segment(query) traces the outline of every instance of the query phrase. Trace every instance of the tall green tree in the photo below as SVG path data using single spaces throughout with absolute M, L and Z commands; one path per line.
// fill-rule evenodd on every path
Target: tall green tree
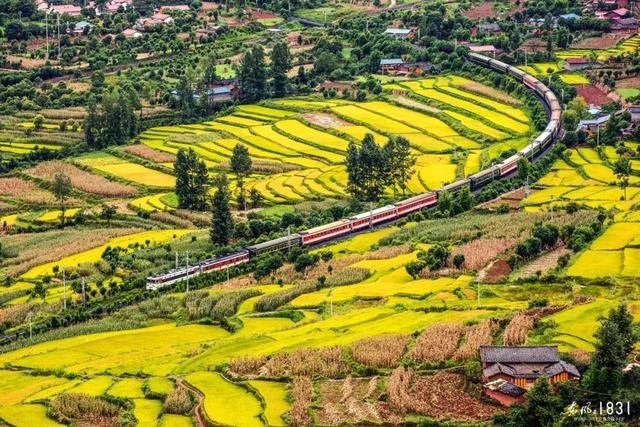
M 360 192 L 362 188 L 362 183 L 359 159 L 359 151 L 355 142 L 351 141 L 347 147 L 346 160 L 345 159 L 347 175 L 348 175 L 347 190 L 352 197 L 357 198 L 360 196 Z
M 189 148 L 186 152 L 184 149 L 179 149 L 174 164 L 174 170 L 176 178 L 175 192 L 178 199 L 179 208 L 197 210 L 202 211 L 206 209 L 207 201 L 207 191 L 208 171 L 205 162 L 199 160 L 193 149 Z
M 234 233 L 234 223 L 229 203 L 230 201 L 229 182 L 227 176 L 223 173 L 219 173 L 215 180 L 215 184 L 216 190 L 212 199 L 212 222 L 210 232 L 210 238 L 213 244 L 224 245 L 228 244 Z
M 518 160 L 517 167 L 517 177 L 522 181 L 524 181 L 528 179 L 531 172 L 531 165 L 530 161 L 525 157 L 523 157 Z
M 287 74 L 291 68 L 291 56 L 288 45 L 287 43 L 281 41 L 275 44 L 270 56 L 271 62 L 270 71 L 272 82 L 273 93 L 274 97 L 282 97 L 286 95 L 289 81 Z
M 239 78 L 242 92 L 242 97 L 243 101 L 249 103 L 258 101 L 264 98 L 266 94 L 267 80 L 267 75 L 263 48 L 256 44 L 243 55 L 240 67 L 240 74 Z
M 384 191 L 388 180 L 386 161 L 381 149 L 376 143 L 372 134 L 366 134 L 363 139 L 361 145 L 358 158 L 364 200 L 373 202 L 377 201 Z
M 397 188 L 399 188 L 405 196 L 408 182 L 415 171 L 413 168 L 416 162 L 416 158 L 411 152 L 410 142 L 404 137 L 399 136 L 390 139 L 384 146 L 385 161 L 387 168 L 388 180 L 393 189 L 395 194 Z
M 620 155 L 619 160 L 615 162 L 614 167 L 614 172 L 616 175 L 618 182 L 618 186 L 623 190 L 624 194 L 624 200 L 628 199 L 627 198 L 627 187 L 629 186 L 629 182 L 630 176 L 632 171 L 631 162 L 627 154 L 624 153 Z
M 619 391 L 622 384 L 622 369 L 625 365 L 627 358 L 632 350 L 637 339 L 631 327 L 632 318 L 625 304 L 621 302 L 619 308 L 611 310 L 608 317 L 601 320 L 601 326 L 596 334 L 597 340 L 595 351 L 590 367 L 584 376 L 583 384 L 590 390 L 598 395 L 612 395 Z
M 115 88 L 114 90 L 103 93 L 101 102 L 97 103 L 94 98 L 89 100 L 87 108 L 87 114 L 84 124 L 86 143 L 93 148 L 104 148 L 113 145 L 120 145 L 125 143 L 136 134 L 138 127 L 138 120 L 135 111 L 139 103 L 136 93 L 131 89 L 125 89 Z
M 244 189 L 244 179 L 250 175 L 252 170 L 252 162 L 248 150 L 244 144 L 235 144 L 232 155 L 230 159 L 230 166 L 232 171 L 236 176 L 237 183 L 239 191 L 239 202 L 243 209 L 246 210 L 246 199 Z
M 59 205 L 61 213 L 60 216 L 61 226 L 64 227 L 65 225 L 65 221 L 66 205 L 71 193 L 72 189 L 71 181 L 69 177 L 65 174 L 61 172 L 55 174 L 52 186 L 52 191 L 56 200 Z

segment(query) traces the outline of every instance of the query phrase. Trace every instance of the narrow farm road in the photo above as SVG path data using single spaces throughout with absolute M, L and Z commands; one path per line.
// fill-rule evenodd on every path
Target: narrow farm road
M 176 385 L 193 393 L 196 397 L 196 404 L 194 408 L 194 413 L 196 420 L 196 427 L 207 427 L 208 425 L 202 412 L 203 408 L 204 395 L 198 390 L 190 385 L 180 378 L 176 378 Z

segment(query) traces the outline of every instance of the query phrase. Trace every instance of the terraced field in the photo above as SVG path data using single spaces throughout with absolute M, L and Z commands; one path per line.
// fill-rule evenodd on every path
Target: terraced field
M 140 142 L 154 149 L 175 154 L 178 148 L 192 147 L 212 169 L 225 168 L 234 145 L 241 143 L 246 145 L 254 162 L 273 170 L 267 180 L 262 175 L 248 180 L 248 187 L 257 189 L 268 203 L 290 203 L 332 197 L 339 198 L 345 195 L 346 174 L 342 165 L 349 141 L 359 142 L 366 133 L 371 133 L 378 144 L 384 144 L 392 135 L 400 135 L 408 139 L 418 159 L 415 175 L 409 185 L 410 191 L 416 194 L 456 180 L 458 170 L 470 173 L 480 170 L 482 164 L 499 155 L 502 149 L 483 151 L 499 142 L 507 149 L 531 132 L 529 118 L 520 107 L 503 101 L 509 97 L 493 89 L 459 76 L 448 76 L 402 83 L 396 88 L 388 84 L 387 89 L 404 91 L 414 98 L 412 107 L 396 103 L 394 96 L 386 96 L 379 100 L 359 103 L 342 100 L 323 100 L 304 98 L 276 100 L 260 105 L 242 105 L 232 114 L 201 124 L 152 128 L 140 135 Z M 170 210 L 160 194 L 135 199 L 130 205 L 143 211 Z M 468 152 L 468 164 L 461 168 L 453 164 L 449 155 L 456 149 Z M 474 93 L 463 88 L 475 84 Z
M 636 52 L 640 44 L 640 38 L 638 35 L 634 35 L 612 48 L 604 50 L 594 50 L 597 52 L 599 61 L 606 61 L 608 58 L 617 56 L 626 55 Z M 581 57 L 588 57 L 594 51 L 587 49 L 570 49 L 568 50 L 556 52 L 556 57 L 563 59 Z
M 613 170 L 613 165 L 619 157 L 614 147 L 602 147 L 598 149 L 583 147 L 570 150 L 563 158 L 556 161 L 550 172 L 537 183 L 541 188 L 523 202 L 526 211 L 535 211 L 553 206 L 564 206 L 572 202 L 592 208 L 601 208 L 615 211 L 614 221 L 599 238 L 593 242 L 589 250 L 583 252 L 567 270 L 567 274 L 571 276 L 591 278 L 616 276 L 627 277 L 640 277 L 637 261 L 640 253 L 636 246 L 640 243 L 640 219 L 634 207 L 640 202 L 640 168 L 633 163 L 633 174 L 629 181 L 630 185 L 626 191 L 626 201 L 624 191 L 617 186 L 617 179 Z M 638 147 L 637 143 L 626 142 L 626 145 L 634 149 Z

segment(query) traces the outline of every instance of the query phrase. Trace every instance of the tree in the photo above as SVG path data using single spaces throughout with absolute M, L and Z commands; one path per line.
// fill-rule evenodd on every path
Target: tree
M 632 350 L 637 339 L 631 327 L 632 318 L 625 304 L 621 303 L 619 307 L 610 311 L 608 318 L 602 319 L 600 328 L 595 335 L 598 339 L 590 367 L 584 376 L 584 383 L 588 389 L 598 394 L 614 394 L 620 389 L 622 382 L 622 371 L 628 356 Z
M 457 199 L 457 205 L 460 212 L 468 211 L 472 208 L 473 204 L 473 197 L 470 190 L 470 186 L 465 186 L 458 192 Z
M 383 192 L 387 182 L 385 159 L 380 148 L 375 142 L 372 134 L 366 134 L 362 141 L 358 156 L 358 165 L 362 194 L 364 199 L 372 202 L 377 201 Z
M 437 205 L 436 210 L 442 215 L 446 217 L 453 215 L 453 197 L 451 193 L 447 191 L 442 191 L 438 196 Z
M 71 193 L 72 189 L 71 181 L 69 177 L 65 174 L 61 172 L 55 174 L 54 178 L 52 191 L 56 200 L 59 204 L 61 213 L 60 216 L 61 226 L 64 227 L 65 225 L 65 221 L 66 203 Z
M 454 256 L 452 261 L 455 268 L 460 269 L 461 269 L 464 264 L 465 260 L 465 258 L 464 254 L 459 253 Z
M 273 93 L 274 97 L 281 97 L 285 96 L 287 92 L 288 80 L 287 74 L 291 67 L 291 57 L 287 43 L 283 42 L 277 42 L 274 46 L 270 56 L 271 62 L 270 72 L 272 80 Z
M 185 73 L 181 76 L 176 89 L 176 102 L 177 108 L 185 119 L 193 117 L 196 107 L 193 87 L 194 85 L 189 73 Z
M 384 162 L 387 166 L 388 184 L 392 186 L 395 194 L 397 186 L 402 190 L 402 194 L 405 195 L 407 184 L 411 177 L 415 171 L 413 167 L 416 161 L 416 157 L 411 152 L 411 148 L 409 142 L 406 138 L 399 136 L 390 139 L 383 148 L 385 157 Z
M 224 245 L 228 244 L 233 235 L 234 229 L 234 224 L 229 204 L 230 197 L 229 192 L 229 184 L 228 179 L 224 173 L 221 173 L 216 176 L 215 183 L 216 190 L 212 199 L 212 222 L 210 232 L 210 239 L 215 244 Z
M 430 270 L 437 270 L 441 268 L 445 265 L 450 254 L 449 249 L 445 246 L 438 243 L 431 247 L 426 251 L 422 251 L 418 253 L 418 258 L 425 261 Z
M 554 419 L 560 412 L 560 404 L 559 400 L 554 394 L 548 379 L 544 376 L 539 378 L 533 388 L 526 394 L 527 402 L 524 412 L 524 425 L 544 427 L 553 425 Z
M 420 272 L 427 266 L 425 261 L 419 260 L 415 260 L 417 261 L 412 261 L 405 265 L 405 269 L 408 274 L 415 280 L 419 277 Z
M 174 164 L 174 170 L 176 178 L 175 191 L 178 201 L 178 206 L 183 209 L 190 209 L 202 211 L 206 209 L 208 171 L 204 161 L 199 161 L 195 152 L 191 147 L 186 151 L 182 148 L 178 150 Z
M 244 179 L 251 174 L 252 166 L 252 162 L 248 150 L 244 144 L 236 144 L 233 149 L 232 155 L 230 159 L 230 166 L 232 171 L 236 176 L 237 183 L 239 191 L 239 200 L 243 210 L 246 210 L 246 200 L 244 192 Z
M 257 209 L 255 208 L 261 207 L 260 206 L 262 202 L 262 196 L 259 191 L 255 188 L 252 188 L 249 193 L 250 205 L 252 209 Z
M 114 145 L 120 145 L 125 143 L 136 134 L 138 127 L 138 120 L 134 110 L 139 106 L 139 100 L 133 88 L 117 88 L 112 91 L 103 93 L 101 102 L 98 104 L 94 98 L 90 98 L 87 105 L 87 114 L 84 124 L 86 142 L 90 147 L 99 149 Z
M 524 181 L 528 180 L 531 170 L 531 164 L 527 158 L 526 157 L 522 157 L 518 160 L 517 169 L 517 174 L 518 178 L 522 181 Z
M 614 172 L 616 175 L 618 182 L 618 186 L 623 190 L 624 194 L 624 200 L 628 199 L 627 198 L 627 188 L 629 185 L 629 179 L 632 169 L 630 160 L 628 155 L 624 154 L 621 154 L 618 161 L 614 165 Z
M 239 77 L 242 91 L 242 100 L 249 103 L 258 101 L 264 98 L 266 93 L 266 68 L 264 58 L 264 51 L 260 45 L 255 45 L 245 53 L 241 61 Z
M 34 127 L 37 131 L 38 130 L 42 129 L 44 121 L 44 117 L 41 115 L 36 115 L 36 116 L 33 121 Z
M 347 183 L 347 190 L 353 198 L 358 198 L 363 185 L 362 184 L 362 179 L 359 161 L 359 152 L 355 142 L 351 141 L 347 148 L 346 159 L 345 161 L 348 178 Z

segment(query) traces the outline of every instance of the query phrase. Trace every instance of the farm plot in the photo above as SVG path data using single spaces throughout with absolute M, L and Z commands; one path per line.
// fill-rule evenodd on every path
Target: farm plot
M 265 416 L 269 425 L 274 427 L 285 426 L 282 416 L 287 412 L 290 406 L 287 400 L 287 388 L 286 384 L 278 382 L 253 380 L 248 382 L 249 385 L 257 390 L 264 399 L 266 404 L 265 412 Z
M 189 383 L 201 391 L 205 395 L 204 404 L 204 409 L 208 416 L 215 422 L 224 425 L 233 425 L 250 427 L 263 425 L 259 418 L 262 411 L 260 403 L 250 392 L 243 388 L 228 381 L 218 373 L 208 372 L 196 372 L 185 377 Z
M 191 232 L 191 230 L 178 230 L 166 230 L 148 231 L 115 238 L 103 245 L 51 262 L 35 267 L 24 274 L 23 277 L 32 279 L 41 276 L 52 274 L 52 271 L 55 266 L 65 266 L 69 267 L 76 266 L 83 263 L 92 263 L 98 261 L 104 251 L 108 247 L 117 247 L 126 248 L 136 245 L 140 245 L 144 246 L 147 242 L 156 244 L 164 242 Z
M 103 152 L 98 152 L 82 156 L 75 160 L 79 163 L 88 166 L 93 169 L 109 174 L 127 181 L 133 182 L 138 184 L 156 187 L 169 187 L 171 188 L 175 186 L 175 178 L 172 176 L 114 156 Z
M 303 140 L 307 144 L 339 152 L 346 152 L 348 145 L 347 141 L 332 134 L 320 131 L 310 127 L 296 120 L 284 120 L 276 123 L 276 127 L 287 136 L 293 136 Z

